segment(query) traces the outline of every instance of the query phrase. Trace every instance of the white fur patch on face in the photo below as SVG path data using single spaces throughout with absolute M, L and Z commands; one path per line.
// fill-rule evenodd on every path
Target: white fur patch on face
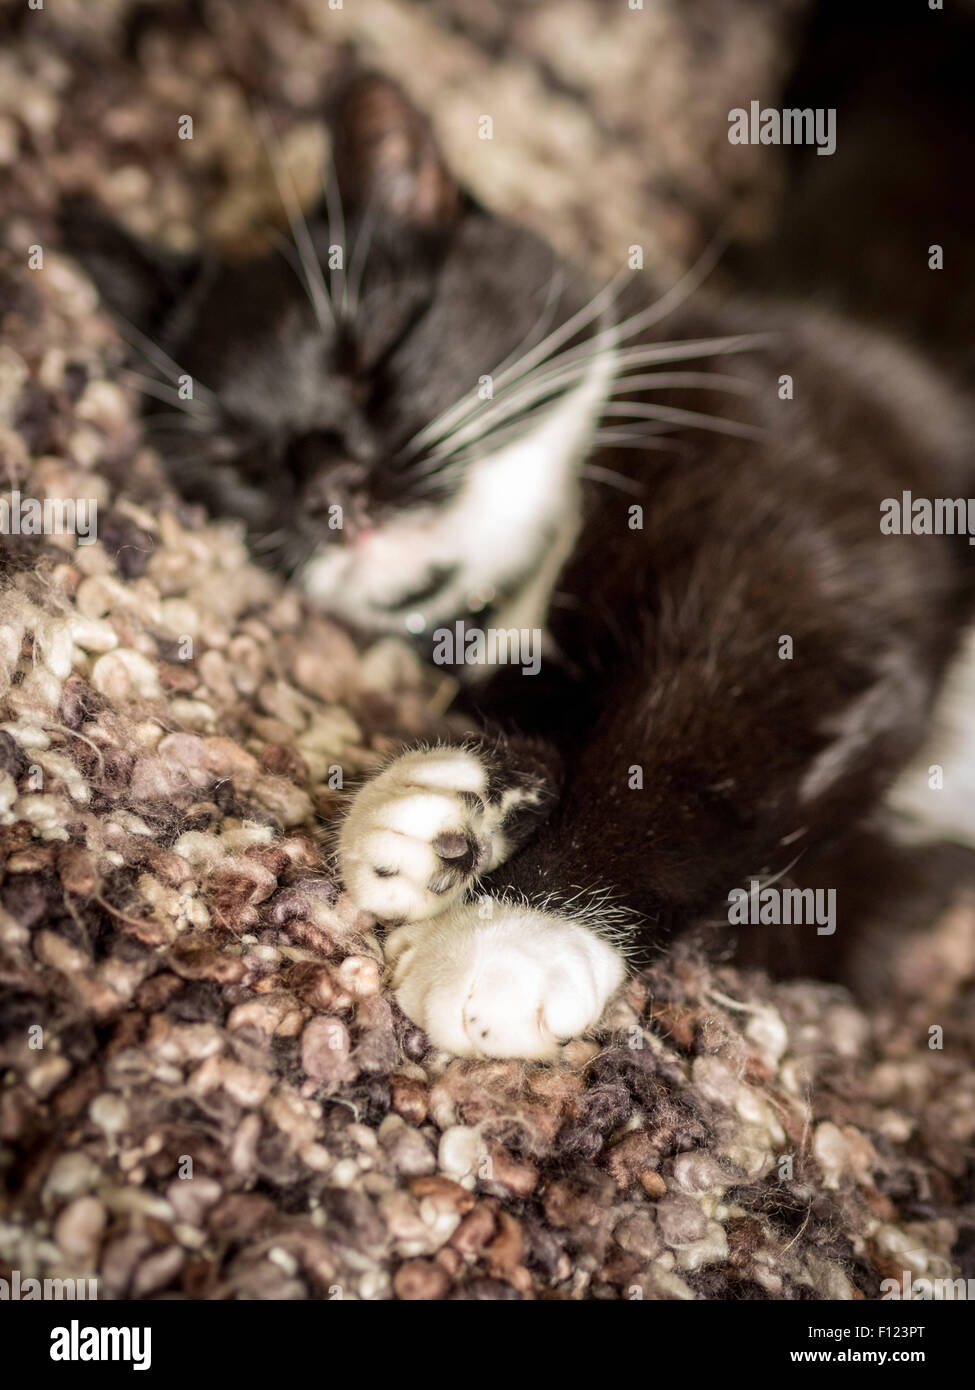
M 496 618 L 499 627 L 543 628 L 553 586 L 574 545 L 580 525 L 578 465 L 588 451 L 614 371 L 614 355 L 610 349 L 595 355 L 588 375 L 541 414 L 527 435 L 470 463 L 459 491 L 446 504 L 413 509 L 350 545 L 336 544 L 319 549 L 298 578 L 311 599 L 366 632 L 420 635 L 470 609 L 479 597 L 487 604 L 511 576 L 533 571 L 533 577 Z M 385 612 L 411 593 L 420 591 L 435 570 L 453 573 L 449 582 L 428 601 L 409 611 Z

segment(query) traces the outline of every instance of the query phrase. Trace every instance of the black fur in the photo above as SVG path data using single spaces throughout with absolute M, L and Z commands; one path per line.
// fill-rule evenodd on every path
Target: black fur
M 661 451 L 600 447 L 592 458 L 601 480 L 587 484 L 580 538 L 559 579 L 547 621 L 561 656 L 530 678 L 508 667 L 467 694 L 473 734 L 485 732 L 494 796 L 521 777 L 544 789 L 542 800 L 515 813 L 510 830 L 519 849 L 491 882 L 531 896 L 605 890 L 642 915 L 647 945 L 722 912 L 729 891 L 751 877 L 790 871 L 798 882 L 841 881 L 844 856 L 863 852 L 863 822 L 924 735 L 932 701 L 971 610 L 975 572 L 967 538 L 881 535 L 880 502 L 905 490 L 929 497 L 973 496 L 975 477 L 967 419 L 924 368 L 887 341 L 795 304 L 740 302 L 678 309 L 638 341 L 672 341 L 762 331 L 773 337 L 721 365 L 751 386 L 749 394 L 679 388 L 628 393 L 631 401 L 708 414 L 741 426 L 740 435 L 674 425 Z M 159 437 L 181 487 L 216 510 L 243 518 L 254 538 L 285 532 L 268 554 L 292 571 L 321 543 L 350 544 L 357 528 L 379 526 L 421 497 L 448 497 L 456 482 L 421 473 L 405 446 L 414 434 L 531 336 L 554 284 L 551 319 L 560 324 L 590 299 L 594 288 L 530 234 L 490 214 L 452 184 L 424 122 L 391 84 L 370 76 L 353 84 L 336 105 L 336 167 L 349 247 L 368 244 L 356 310 L 333 325 L 316 323 L 300 273 L 276 250 L 246 263 L 161 256 L 74 207 L 65 218 L 65 241 L 92 270 L 106 299 L 209 391 L 206 423 Z M 316 254 L 324 264 L 336 234 L 324 203 L 309 221 Z M 327 532 L 324 511 L 338 500 L 352 519 L 353 535 Z M 476 845 L 445 857 L 445 875 L 476 871 Z M 654 302 L 658 289 L 634 282 L 620 314 Z M 844 753 L 830 772 L 823 760 L 839 739 Z M 779 379 L 792 376 L 795 399 L 779 399 Z M 432 570 L 423 586 L 433 593 L 446 579 Z M 793 659 L 779 656 L 782 636 L 793 639 Z M 843 917 L 844 936 L 869 904 Z M 642 506 L 642 529 L 632 527 L 632 506 Z M 425 595 L 403 592 L 402 609 Z

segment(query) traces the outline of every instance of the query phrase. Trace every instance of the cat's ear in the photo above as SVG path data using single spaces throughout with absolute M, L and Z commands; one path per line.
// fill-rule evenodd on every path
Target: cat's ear
M 333 154 L 335 173 L 345 209 L 382 216 L 417 229 L 429 231 L 447 230 L 456 220 L 462 208 L 462 195 L 446 165 L 428 122 L 396 83 L 377 73 L 358 75 L 339 94 L 332 109 Z
M 61 204 L 58 219 L 63 251 L 79 262 L 91 277 L 107 307 L 141 331 L 152 334 L 179 300 L 200 269 L 200 259 L 153 246 L 134 236 L 97 205 L 84 198 L 66 197 Z

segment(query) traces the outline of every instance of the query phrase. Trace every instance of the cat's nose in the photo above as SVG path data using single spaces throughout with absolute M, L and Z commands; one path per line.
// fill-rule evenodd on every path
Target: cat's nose
M 355 533 L 368 523 L 363 498 L 363 490 L 367 475 L 366 467 L 347 459 L 328 468 L 321 468 L 306 484 L 301 493 L 301 504 L 307 515 L 328 524 L 330 529 Z

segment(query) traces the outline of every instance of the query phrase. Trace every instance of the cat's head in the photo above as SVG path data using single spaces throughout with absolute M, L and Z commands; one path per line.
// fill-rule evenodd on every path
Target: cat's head
M 610 376 L 597 313 L 587 309 L 592 289 L 537 236 L 485 210 L 453 180 L 427 123 L 395 84 L 378 75 L 362 75 L 348 85 L 332 108 L 332 167 L 321 203 L 304 218 L 292 215 L 293 238 L 248 261 L 232 261 L 207 251 L 182 258 L 138 242 L 90 207 L 71 206 L 64 217 L 64 245 L 87 266 L 108 305 L 129 325 L 157 381 L 148 426 L 183 494 L 244 522 L 256 554 L 294 574 L 316 600 L 366 630 L 413 633 L 485 605 L 505 605 L 563 557 L 577 526 L 576 465 L 589 447 Z M 555 352 L 575 353 L 555 374 Z

